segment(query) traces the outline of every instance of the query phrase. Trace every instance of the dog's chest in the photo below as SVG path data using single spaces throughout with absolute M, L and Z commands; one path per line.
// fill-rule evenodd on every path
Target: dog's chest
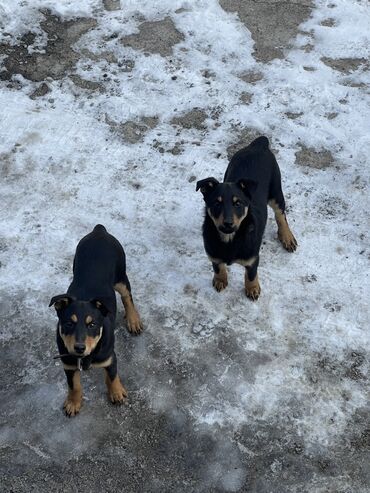
M 217 264 L 222 263 L 229 265 L 236 263 L 246 266 L 250 265 L 250 259 L 256 256 L 252 245 L 249 244 L 246 238 L 244 238 L 244 242 L 236 239 L 228 243 L 219 241 L 207 245 L 206 248 L 207 253 L 211 261 Z

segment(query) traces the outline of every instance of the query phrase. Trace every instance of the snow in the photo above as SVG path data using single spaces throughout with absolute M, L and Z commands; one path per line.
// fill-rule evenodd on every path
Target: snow
M 51 92 L 42 98 L 29 99 L 37 84 L 15 75 L 22 88 L 15 90 L 2 81 L 0 100 L 2 182 L 1 187 L 1 290 L 9 304 L 8 315 L 17 299 L 34 325 L 50 328 L 50 350 L 53 354 L 55 314 L 46 307 L 51 296 L 65 291 L 71 277 L 72 260 L 77 241 L 100 222 L 124 244 L 134 299 L 146 326 L 142 339 L 151 334 L 161 341 L 167 354 L 188 361 L 202 361 L 205 377 L 195 377 L 193 396 L 179 403 L 200 426 L 237 428 L 257 417 L 264 419 L 299 408 L 296 422 L 307 446 L 334 446 L 356 410 L 368 405 L 368 391 L 363 380 L 346 380 L 341 368 L 349 367 L 351 353 L 369 354 L 369 195 L 370 97 L 368 64 L 347 75 L 324 64 L 321 57 L 369 59 L 368 2 L 343 0 L 316 1 L 311 17 L 303 24 L 285 58 L 261 65 L 252 58 L 253 39 L 236 14 L 225 13 L 215 0 L 190 2 L 177 1 L 147 2 L 121 1 L 121 11 L 102 12 L 98 1 L 0 1 L 4 29 L 13 36 L 34 28 L 43 17 L 38 11 L 42 6 L 67 19 L 95 15 L 99 26 L 80 38 L 76 46 L 96 54 L 111 52 L 119 59 L 134 60 L 134 69 L 126 73 L 103 57 L 95 62 L 81 55 L 76 71 L 82 79 L 101 82 L 106 72 L 105 92 L 83 91 L 66 78 L 48 81 Z M 267 224 L 259 271 L 262 293 L 257 303 L 248 302 L 243 293 L 243 269 L 231 266 L 228 290 L 218 295 L 213 289 L 211 267 L 202 247 L 201 228 L 204 202 L 195 191 L 196 180 L 212 175 L 220 180 L 227 165 L 226 147 L 238 140 L 238 132 L 246 128 L 269 136 L 281 168 L 288 207 L 288 220 L 300 246 L 296 253 L 288 254 L 279 246 L 271 213 Z M 169 57 L 137 51 L 108 36 L 117 31 L 121 37 L 139 32 L 140 18 L 137 11 L 147 20 L 154 21 L 169 15 L 184 38 Z M 168 410 L 177 402 L 176 381 L 158 382 L 156 374 L 143 377 L 141 391 L 154 412 Z M 143 117 L 158 117 L 158 124 L 134 144 L 125 142 L 117 127 L 110 126 L 106 117 L 119 125 L 131 120 L 140 123 Z M 302 147 L 330 151 L 334 163 L 325 170 L 298 164 L 294 156 Z M 197 107 L 206 112 L 206 130 L 186 129 L 170 124 L 173 117 L 182 116 Z M 218 334 L 225 329 L 237 348 L 223 361 L 214 351 Z M 324 355 L 335 362 L 331 377 L 321 372 L 315 388 L 307 376 Z M 225 491 L 238 491 L 244 480 L 245 473 L 237 468 L 222 479 Z M 21 337 L 26 325 L 9 323 L 0 330 L 3 343 Z M 266 356 L 266 361 L 255 365 L 247 382 L 244 365 L 251 351 Z M 26 385 L 44 377 L 41 364 L 21 379 Z M 56 451 L 30 444 L 24 432 L 21 438 L 42 459 Z M 249 71 L 259 71 L 264 77 L 254 85 L 238 77 Z M 62 402 L 63 391 L 50 387 L 53 407 Z M 145 361 L 150 352 L 138 342 L 138 356 Z M 240 103 L 241 92 L 252 93 L 250 105 Z M 182 150 L 178 156 L 168 151 L 178 142 Z M 322 26 L 323 19 L 334 18 L 333 27 Z M 295 119 L 287 119 L 286 112 L 303 113 Z M 351 394 L 350 402 L 343 404 L 343 390 Z M 162 154 L 153 145 L 156 138 L 165 150 Z M 201 74 L 205 69 L 214 74 L 209 80 Z M 313 44 L 311 52 L 301 49 L 307 43 Z M 345 85 L 350 81 L 364 84 L 360 87 Z M 46 383 L 38 392 L 50 392 Z M 367 357 L 361 371 L 368 372 Z M 211 117 L 216 110 L 220 113 L 216 120 Z M 89 413 L 87 402 L 82 412 Z M 332 120 L 326 115 L 338 113 Z

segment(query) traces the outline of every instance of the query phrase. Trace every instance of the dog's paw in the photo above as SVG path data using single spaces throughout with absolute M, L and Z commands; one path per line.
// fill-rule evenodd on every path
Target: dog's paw
M 108 392 L 110 401 L 114 404 L 122 404 L 127 396 L 128 395 L 126 389 L 120 383 L 120 387 L 116 386 L 115 386 L 114 390 L 112 387 Z
M 128 315 L 127 316 L 127 328 L 129 332 L 135 335 L 137 335 L 141 333 L 143 329 L 143 325 L 140 319 L 139 315 L 136 310 Z
M 283 246 L 286 250 L 290 252 L 294 252 L 297 248 L 298 244 L 294 236 L 290 230 L 288 229 L 289 230 L 279 231 L 278 233 L 278 237 Z
M 228 283 L 227 279 L 221 279 L 217 277 L 214 277 L 213 280 L 213 287 L 217 290 L 215 291 L 219 292 L 223 290 L 227 287 Z
M 111 381 L 107 377 L 106 382 L 108 391 L 108 395 L 110 400 L 113 404 L 122 404 L 127 396 L 128 395 L 126 390 L 122 384 L 118 375 L 113 379 L 115 380 Z
M 261 292 L 261 290 L 258 280 L 257 282 L 252 284 L 248 285 L 245 286 L 245 293 L 248 298 L 253 301 L 255 301 L 258 299 Z
M 82 404 L 82 397 L 81 399 L 74 397 L 72 397 L 72 398 L 68 396 L 64 403 L 63 409 L 66 416 L 71 417 L 77 415 L 80 411 Z

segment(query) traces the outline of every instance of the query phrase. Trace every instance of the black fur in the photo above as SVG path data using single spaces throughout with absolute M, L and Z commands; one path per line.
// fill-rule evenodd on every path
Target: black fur
M 212 261 L 215 274 L 219 274 L 220 264 L 230 265 L 236 261 L 240 263 L 254 261 L 246 267 L 249 281 L 253 281 L 256 277 L 259 258 L 259 253 L 267 218 L 267 205 L 269 201 L 274 201 L 280 219 L 285 221 L 285 201 L 282 191 L 280 170 L 274 155 L 269 148 L 269 140 L 262 135 L 254 141 L 247 147 L 237 152 L 231 159 L 224 176 L 224 182 L 220 183 L 213 177 L 198 181 L 196 190 L 201 189 L 206 205 L 205 219 L 203 225 L 203 237 L 205 250 Z M 291 249 L 295 249 L 296 244 L 295 239 Z
M 68 367 L 77 367 L 79 360 L 83 369 L 87 369 L 93 364 L 101 364 L 111 358 L 111 365 L 104 368 L 112 382 L 117 375 L 116 356 L 114 350 L 114 335 L 116 315 L 116 296 L 113 286 L 119 282 L 125 285 L 131 298 L 131 288 L 126 272 L 126 262 L 124 250 L 118 240 L 108 233 L 104 226 L 98 224 L 91 233 L 81 239 L 77 247 L 73 264 L 73 280 L 65 294 L 54 296 L 51 300 L 49 306 L 54 305 L 58 316 L 57 337 L 57 344 L 63 364 L 68 366 L 66 373 L 69 388 L 73 390 L 72 380 L 74 371 Z M 88 347 L 89 338 L 99 338 L 98 342 L 89 354 Z M 75 343 L 67 349 L 65 342 L 70 338 Z M 86 323 L 87 316 L 90 322 Z

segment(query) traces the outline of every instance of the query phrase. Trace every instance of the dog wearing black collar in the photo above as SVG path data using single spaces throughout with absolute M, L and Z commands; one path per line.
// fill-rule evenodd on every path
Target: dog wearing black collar
M 74 416 L 79 412 L 82 404 L 82 389 L 80 381 L 80 368 L 86 370 L 92 367 L 104 368 L 106 375 L 106 383 L 109 397 L 112 403 L 119 404 L 123 402 L 127 393 L 117 373 L 117 360 L 114 348 L 114 334 L 116 314 L 116 290 L 120 295 L 125 308 L 128 330 L 135 335 L 142 331 L 142 324 L 132 299 L 130 283 L 126 273 L 126 262 L 124 250 L 118 240 L 108 233 L 104 226 L 98 224 L 91 233 L 81 239 L 77 247 L 73 264 L 73 279 L 66 293 L 52 297 L 49 306 L 55 306 L 58 318 L 57 331 L 57 345 L 66 376 L 69 390 L 63 406 L 66 416 Z
M 232 157 L 228 166 L 222 183 L 212 177 L 197 181 L 196 189 L 202 192 L 205 203 L 205 217 L 203 225 L 203 238 L 205 250 L 212 264 L 214 272 L 213 285 L 217 291 L 221 291 L 227 287 L 228 277 L 226 266 L 236 262 L 245 267 L 245 292 L 247 297 L 254 301 L 258 299 L 261 291 L 257 273 L 259 258 L 259 252 L 267 219 L 267 203 L 273 208 L 278 228 L 278 236 L 282 244 L 287 251 L 292 252 L 296 250 L 297 242 L 288 225 L 285 212 L 285 201 L 282 190 L 280 169 L 274 155 L 269 148 L 269 141 L 264 135 L 255 140 L 247 147 L 240 150 Z

